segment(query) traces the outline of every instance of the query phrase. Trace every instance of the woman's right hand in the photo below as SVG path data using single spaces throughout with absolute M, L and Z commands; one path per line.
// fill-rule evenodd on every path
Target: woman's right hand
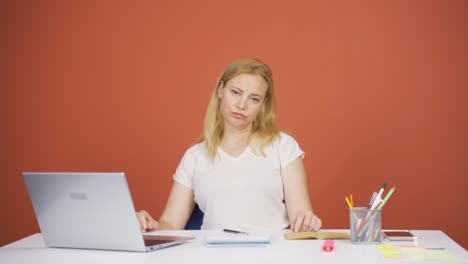
M 143 210 L 140 211 L 136 213 L 136 214 L 139 221 L 139 224 L 141 232 L 143 232 L 157 230 L 159 226 L 159 223 L 152 218 L 147 211 Z

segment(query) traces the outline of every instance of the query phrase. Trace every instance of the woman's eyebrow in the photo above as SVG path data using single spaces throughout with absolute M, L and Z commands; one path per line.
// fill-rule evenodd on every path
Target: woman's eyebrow
M 236 89 L 240 91 L 242 93 L 246 92 L 238 87 L 231 85 L 231 87 Z M 253 94 L 255 93 L 249 95 L 252 96 L 257 96 L 261 98 L 263 98 L 263 96 L 259 94 Z
M 244 90 L 240 89 L 240 88 L 235 86 L 231 86 L 231 87 L 236 89 L 243 93 L 244 93 Z

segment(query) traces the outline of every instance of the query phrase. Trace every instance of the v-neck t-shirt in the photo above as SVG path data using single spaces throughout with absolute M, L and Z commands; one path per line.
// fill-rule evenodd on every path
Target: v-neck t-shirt
M 216 155 L 213 160 L 209 157 L 204 141 L 189 148 L 184 155 L 174 175 L 174 180 L 193 190 L 196 203 L 204 214 L 202 229 L 241 228 L 239 229 L 262 228 L 283 229 L 289 227 L 289 222 L 285 205 L 281 169 L 299 157 L 303 158 L 304 154 L 293 137 L 285 133 L 281 133 L 274 141 L 264 149 L 265 156 L 254 150 L 249 146 L 237 157 L 231 156 L 218 147 Z

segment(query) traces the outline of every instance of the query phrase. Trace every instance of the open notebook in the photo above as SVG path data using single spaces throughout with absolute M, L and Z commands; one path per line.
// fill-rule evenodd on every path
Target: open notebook
M 350 239 L 350 235 L 346 233 L 338 232 L 317 231 L 319 232 L 308 231 L 310 232 L 291 232 L 284 235 L 284 236 L 287 240 L 308 239 Z

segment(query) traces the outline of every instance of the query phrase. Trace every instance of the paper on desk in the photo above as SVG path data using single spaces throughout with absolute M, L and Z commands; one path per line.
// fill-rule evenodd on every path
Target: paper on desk
M 254 230 L 246 232 L 249 234 L 237 234 L 225 233 L 225 232 L 217 234 L 210 235 L 205 238 L 206 242 L 208 246 L 265 246 L 270 244 L 271 231 L 267 230 Z
M 402 250 L 408 254 L 412 259 L 423 260 L 456 260 L 457 258 L 449 252 L 449 251 L 442 248 L 440 249 L 436 249 L 417 247 L 413 247 L 415 248 L 402 248 Z
M 400 251 L 395 245 L 389 244 L 381 244 L 376 246 L 379 251 L 380 251 L 384 258 L 399 259 L 403 258 Z

